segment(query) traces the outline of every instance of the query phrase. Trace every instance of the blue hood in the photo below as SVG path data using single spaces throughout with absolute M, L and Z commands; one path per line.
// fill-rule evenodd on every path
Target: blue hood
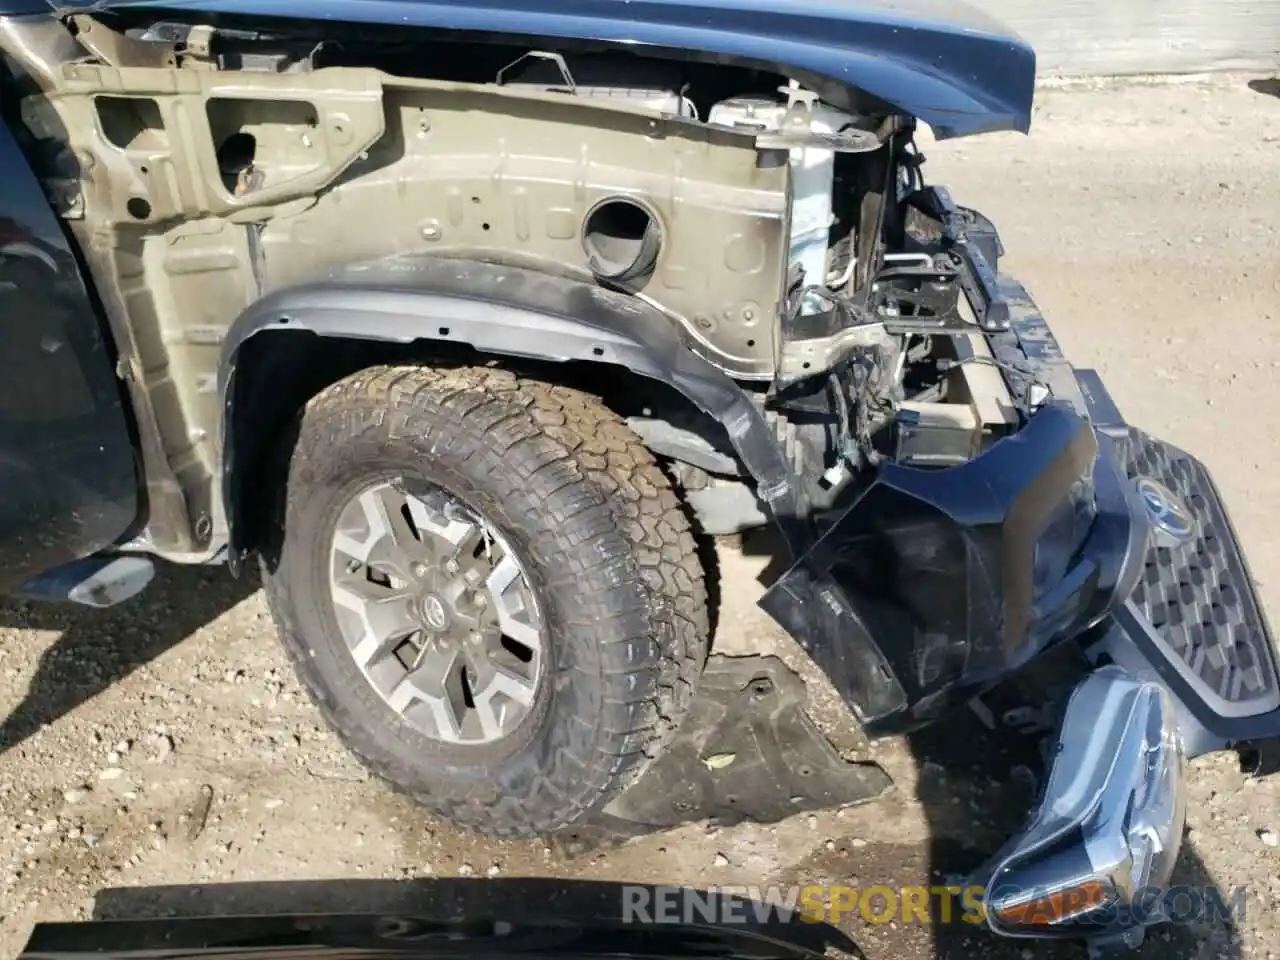
M 1029 129 L 1035 70 L 1034 50 L 1015 34 L 959 0 L 172 0 L 168 3 L 137 0 L 0 0 L 0 12 L 61 11 L 130 7 L 216 14 L 256 15 L 481 31 L 538 37 L 606 41 L 690 51 L 705 56 L 745 61 L 813 83 L 832 83 L 862 91 L 930 125 L 939 138 L 992 131 Z

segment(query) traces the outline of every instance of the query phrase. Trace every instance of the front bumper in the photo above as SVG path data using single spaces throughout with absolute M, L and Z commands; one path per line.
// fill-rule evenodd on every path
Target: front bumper
M 1037 385 L 1051 394 L 1020 430 L 964 465 L 936 472 L 888 465 L 858 499 L 766 594 L 760 604 L 798 639 L 873 735 L 904 732 L 932 722 L 1007 677 L 1057 642 L 1074 638 L 1139 677 L 1157 679 L 1172 698 L 1188 756 L 1280 738 L 1280 675 L 1274 643 L 1239 543 L 1217 489 L 1201 461 L 1126 424 L 1095 371 L 1073 369 L 1026 290 L 1005 274 L 978 286 L 1000 302 L 1003 330 L 987 332 L 993 353 L 1005 366 L 1011 392 L 1026 398 Z M 1077 507 L 1083 493 L 1094 505 L 1083 516 Z M 984 244 L 995 257 L 999 241 Z
M 1133 492 L 1088 421 L 1061 404 L 1045 406 L 1018 432 L 967 463 L 939 472 L 887 465 L 860 498 L 766 594 L 760 603 L 809 651 L 872 734 L 900 733 L 929 723 L 981 693 L 1055 643 L 1083 632 L 1104 620 L 1138 580 L 1147 528 Z
M 1133 945 L 1144 927 L 1164 918 L 1164 895 L 1181 842 L 1185 810 L 1183 760 L 1224 748 L 1273 746 L 1280 737 L 1280 673 L 1273 638 L 1225 507 L 1204 463 L 1126 423 L 1095 372 L 1072 368 L 1025 289 L 993 268 L 1000 244 L 990 223 L 968 211 L 973 236 L 956 240 L 976 262 L 965 287 L 993 350 L 1012 393 L 1033 410 L 1021 431 L 960 467 L 930 473 L 891 465 L 768 592 L 761 605 L 797 637 L 872 733 L 899 733 L 935 720 L 1011 674 L 1059 641 L 1074 639 L 1097 668 L 1071 696 L 1044 795 L 1029 823 L 975 880 L 987 889 L 986 916 L 993 931 L 1006 936 L 1115 938 Z

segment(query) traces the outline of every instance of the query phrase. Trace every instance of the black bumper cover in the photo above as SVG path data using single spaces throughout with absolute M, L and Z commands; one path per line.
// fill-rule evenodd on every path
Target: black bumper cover
M 926 725 L 990 687 L 1059 641 L 1079 637 L 1090 651 L 1160 680 L 1178 704 L 1188 755 L 1280 737 L 1280 684 L 1272 638 L 1225 508 L 1202 463 L 1126 424 L 1094 371 L 1073 370 L 1024 288 L 1001 274 L 987 293 L 1007 311 L 1008 328 L 987 336 L 997 359 L 1028 374 L 1006 378 L 1016 395 L 1033 382 L 1051 387 L 1052 399 L 1016 433 L 963 466 L 932 472 L 890 465 L 802 558 L 769 589 L 760 605 L 798 639 L 873 735 L 895 734 Z M 1154 539 L 1137 482 L 1147 476 L 1182 498 L 1194 518 L 1196 537 L 1174 549 Z M 1066 507 L 1091 476 L 1097 516 L 1082 530 Z
M 818 543 L 766 593 L 760 604 L 800 641 L 873 734 L 899 733 L 932 721 L 983 691 L 1057 641 L 1076 635 L 1101 621 L 1132 588 L 1139 569 L 1134 559 L 1147 534 L 1114 458 L 1098 452 L 1100 440 L 1088 422 L 1063 404 L 1041 408 L 1021 431 L 966 464 L 940 472 L 889 465 Z M 1054 519 L 1091 476 L 1098 514 L 1086 533 Z M 1052 571 L 1056 576 L 1046 585 L 1035 571 Z

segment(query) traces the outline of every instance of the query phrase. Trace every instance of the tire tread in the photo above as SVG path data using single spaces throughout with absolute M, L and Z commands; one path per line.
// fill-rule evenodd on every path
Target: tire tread
M 359 717 L 360 703 L 338 702 L 298 625 L 285 550 L 277 570 L 264 569 L 268 603 L 300 680 L 339 737 L 373 773 L 451 822 L 492 835 L 510 837 L 544 835 L 568 827 L 600 808 L 636 780 L 672 739 L 689 708 L 706 655 L 709 629 L 706 592 L 696 544 L 682 503 L 650 451 L 612 411 L 586 392 L 487 367 L 385 366 L 360 371 L 314 396 L 299 416 L 296 443 L 279 454 L 287 482 L 280 485 L 276 514 L 284 543 L 290 521 L 291 487 L 308 482 L 309 467 L 336 446 L 399 431 L 416 436 L 425 431 L 456 460 L 496 454 L 521 485 L 558 510 L 553 516 L 526 516 L 530 528 L 543 531 L 533 549 L 579 561 L 550 571 L 548 589 L 581 592 L 586 580 L 599 587 L 565 620 L 574 635 L 597 634 L 602 652 L 598 671 L 569 682 L 595 685 L 598 716 L 576 718 L 589 742 L 587 749 L 556 749 L 521 793 L 430 786 L 430 772 L 406 768 Z

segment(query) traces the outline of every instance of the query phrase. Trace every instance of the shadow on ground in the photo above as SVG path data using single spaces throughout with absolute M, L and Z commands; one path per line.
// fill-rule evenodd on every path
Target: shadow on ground
M 1248 81 L 1248 87 L 1255 92 L 1274 97 L 1280 97 L 1280 78 L 1259 78 Z
M 0 705 L 9 712 L 0 723 L 0 753 L 7 751 L 155 659 L 243 600 L 258 588 L 257 579 L 247 574 L 234 579 L 225 569 L 160 565 L 155 582 L 139 596 L 115 608 L 100 610 L 65 604 L 13 600 L 0 606 L 0 628 L 61 632 L 57 641 L 44 653 L 23 699 L 14 705 Z

